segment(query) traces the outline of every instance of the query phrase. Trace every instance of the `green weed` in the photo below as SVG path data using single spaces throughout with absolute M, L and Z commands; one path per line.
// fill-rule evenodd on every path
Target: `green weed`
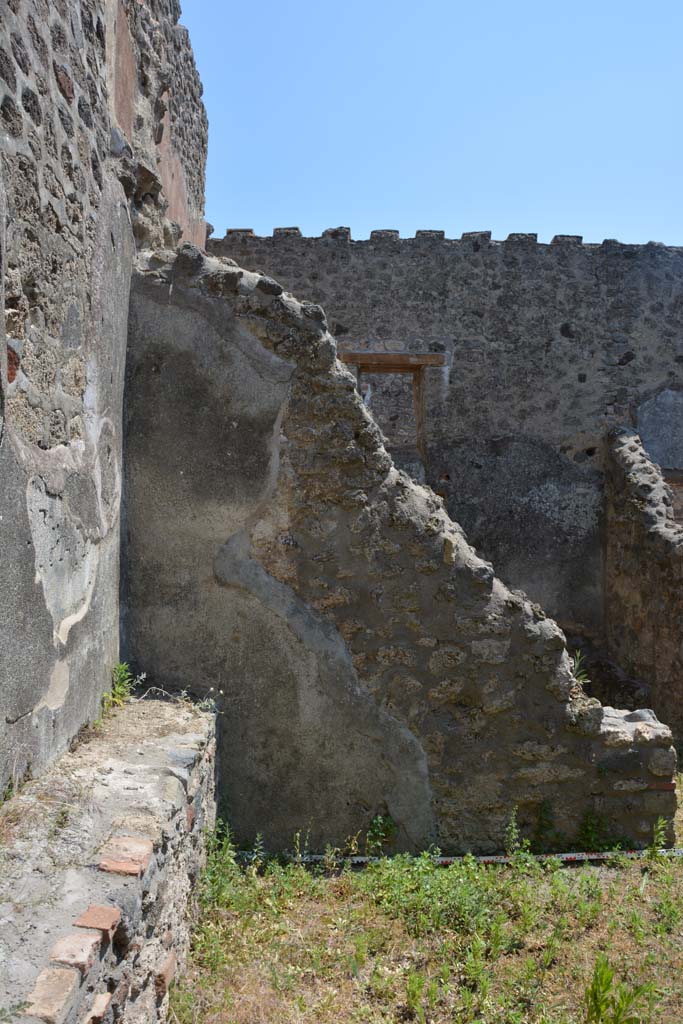
M 112 689 L 104 693 L 102 699 L 102 712 L 105 716 L 115 709 L 123 706 L 129 699 L 136 684 L 136 680 L 133 676 L 127 663 L 117 663 L 112 670 Z
M 592 979 L 585 992 L 585 1024 L 644 1024 L 646 1018 L 642 1015 L 648 1009 L 650 1001 L 654 994 L 654 990 L 651 984 L 632 986 L 614 981 L 614 970 L 610 967 L 607 957 L 601 953 L 596 960 Z

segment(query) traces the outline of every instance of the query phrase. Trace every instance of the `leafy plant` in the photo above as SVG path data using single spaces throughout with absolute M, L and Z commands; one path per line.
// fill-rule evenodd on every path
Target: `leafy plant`
M 425 1022 L 425 1012 L 422 1005 L 422 1001 L 426 980 L 419 972 L 414 971 L 410 971 L 407 976 L 406 981 L 406 1000 L 409 1011 L 422 1024 Z
M 595 962 L 592 980 L 585 992 L 585 1024 L 644 1024 L 645 1018 L 640 1014 L 647 1009 L 649 1001 L 654 994 L 653 986 L 649 984 L 629 986 L 624 983 L 615 983 L 613 971 L 605 954 L 600 954 Z
M 381 854 L 384 847 L 393 837 L 397 830 L 396 824 L 389 814 L 383 815 L 377 814 L 373 819 L 367 831 L 366 838 L 366 848 L 368 856 Z
M 572 671 L 575 678 L 582 687 L 589 685 L 591 681 L 586 668 L 585 657 L 580 650 L 576 650 L 571 658 L 572 664 Z
M 112 689 L 103 694 L 102 703 L 102 711 L 105 716 L 116 708 L 122 707 L 130 698 L 133 691 L 145 678 L 144 674 L 134 677 L 127 663 L 117 663 L 112 670 Z
M 588 852 L 607 852 L 629 847 L 629 840 L 622 836 L 617 836 L 610 831 L 605 819 L 593 811 L 587 811 L 582 820 L 576 838 L 576 849 Z
M 504 840 L 504 845 L 505 853 L 509 856 L 514 856 L 521 848 L 521 834 L 518 823 L 517 816 L 517 806 L 512 809 L 508 823 L 505 829 Z
M 666 845 L 667 837 L 668 823 L 666 818 L 659 816 L 653 827 L 653 833 L 652 840 L 647 848 L 646 853 L 647 858 L 652 861 L 657 861 L 662 859 L 661 849 Z

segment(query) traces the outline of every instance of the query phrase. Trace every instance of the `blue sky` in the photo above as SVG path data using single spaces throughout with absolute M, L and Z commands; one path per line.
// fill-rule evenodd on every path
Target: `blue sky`
M 190 29 L 211 125 L 206 216 L 220 237 L 227 227 L 250 227 L 265 235 L 277 226 L 297 226 L 315 236 L 329 226 L 349 225 L 355 238 L 365 238 L 374 228 L 397 228 L 407 237 L 419 229 L 443 229 L 450 238 L 472 230 L 491 230 L 496 239 L 513 232 L 537 232 L 542 242 L 559 233 L 582 234 L 587 242 L 617 237 L 620 241 L 683 244 L 683 126 L 683 3 L 679 0 L 517 0 L 287 0 L 246 3 L 235 0 L 183 0 L 183 22 Z

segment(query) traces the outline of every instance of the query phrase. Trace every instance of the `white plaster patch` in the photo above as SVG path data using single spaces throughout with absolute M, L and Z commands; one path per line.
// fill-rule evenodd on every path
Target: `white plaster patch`
M 70 677 L 68 663 L 61 661 L 56 664 L 50 676 L 50 681 L 48 689 L 34 710 L 38 711 L 44 708 L 55 711 L 62 707 L 66 699 L 69 687 Z
M 82 620 L 89 610 L 97 576 L 99 561 L 99 547 L 87 540 L 68 516 L 61 498 L 47 493 L 43 479 L 32 476 L 27 485 L 27 506 L 35 554 L 36 581 L 41 583 L 46 605 L 53 621 L 53 635 L 55 647 L 66 645 L 70 631 L 76 623 Z

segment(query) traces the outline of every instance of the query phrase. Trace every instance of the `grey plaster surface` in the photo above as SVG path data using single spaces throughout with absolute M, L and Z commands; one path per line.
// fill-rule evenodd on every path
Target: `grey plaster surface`
M 650 457 L 664 469 L 683 470 L 683 390 L 674 390 L 667 388 L 644 401 L 638 408 L 637 417 L 637 430 Z

